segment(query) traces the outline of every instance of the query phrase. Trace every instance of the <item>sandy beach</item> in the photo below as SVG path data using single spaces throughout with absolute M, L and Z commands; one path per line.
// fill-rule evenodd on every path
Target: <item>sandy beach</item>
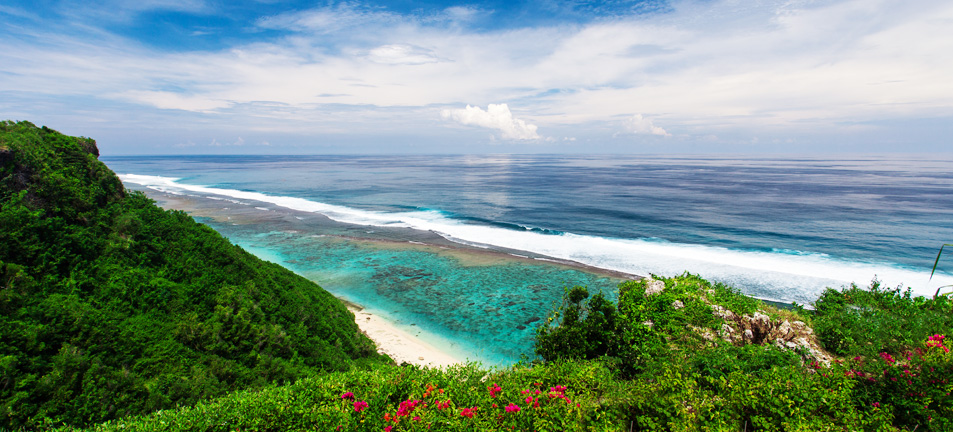
M 421 366 L 434 367 L 444 367 L 464 363 L 464 359 L 460 359 L 442 351 L 418 337 L 397 327 L 392 323 L 379 316 L 368 312 L 361 306 L 342 300 L 348 308 L 355 316 L 355 320 L 361 330 L 376 343 L 379 352 L 386 354 L 399 364 L 404 362 Z

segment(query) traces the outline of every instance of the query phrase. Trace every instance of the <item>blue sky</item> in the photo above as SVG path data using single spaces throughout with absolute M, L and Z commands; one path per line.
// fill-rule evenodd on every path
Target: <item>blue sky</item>
M 352 2 L 180 0 L 7 1 L 0 6 L 0 118 L 30 121 L 72 134 L 95 137 L 104 154 L 410 153 L 794 153 L 953 152 L 953 3 L 940 1 L 837 0 L 530 2 L 495 1 L 460 3 L 429 1 Z

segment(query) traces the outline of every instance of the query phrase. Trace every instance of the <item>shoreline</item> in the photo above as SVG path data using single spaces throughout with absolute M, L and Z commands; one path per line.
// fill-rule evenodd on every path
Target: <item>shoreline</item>
M 398 364 L 407 363 L 423 367 L 442 368 L 466 363 L 466 362 L 431 344 L 421 338 L 402 329 L 383 317 L 369 312 L 362 306 L 342 298 L 337 297 L 354 315 L 355 321 L 362 332 L 374 342 L 379 353 L 386 354 Z
M 618 282 L 643 279 L 642 276 L 588 265 L 575 261 L 560 259 L 528 252 L 501 248 L 485 248 L 451 241 L 431 232 L 419 231 L 417 236 L 409 238 L 374 238 L 363 236 L 367 229 L 363 227 L 357 230 L 324 235 L 342 241 L 361 244 L 367 247 L 386 249 L 416 249 L 454 257 L 464 266 L 494 265 L 503 262 L 516 262 L 537 265 L 541 264 L 574 269 L 612 279 Z M 396 323 L 379 314 L 369 312 L 364 306 L 336 295 L 354 315 L 356 324 L 376 345 L 378 351 L 391 357 L 397 364 L 406 363 L 424 367 L 444 367 L 466 363 L 460 352 L 454 355 L 453 350 L 427 339 L 440 339 L 437 335 L 425 330 Z M 223 203 L 194 196 L 171 194 L 146 188 L 140 188 L 163 206 L 186 211 L 191 215 L 212 218 L 222 223 L 241 224 L 247 223 L 246 218 L 260 219 L 261 213 L 240 210 L 245 206 L 232 209 L 229 216 L 221 212 Z M 330 225 L 347 225 L 331 221 L 319 213 L 312 213 L 283 208 L 270 215 L 277 222 L 282 222 L 286 230 L 296 230 L 295 225 L 302 223 L 303 218 L 310 220 L 319 219 Z M 758 297 L 758 299 L 782 307 L 791 305 Z M 245 205 L 252 209 L 258 203 L 250 202 Z M 383 231 L 378 227 L 373 231 Z M 421 338 L 421 332 L 427 333 Z

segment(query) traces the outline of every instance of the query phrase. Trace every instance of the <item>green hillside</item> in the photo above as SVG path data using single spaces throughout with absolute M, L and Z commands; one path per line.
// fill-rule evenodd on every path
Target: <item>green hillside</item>
M 257 388 L 270 383 L 287 383 L 322 371 L 341 371 L 388 361 L 358 329 L 351 314 L 339 301 L 315 284 L 279 266 L 259 260 L 184 213 L 162 210 L 140 193 L 125 191 L 119 179 L 99 160 L 95 140 L 65 136 L 48 128 L 8 121 L 0 123 L 0 428 L 34 427 L 43 421 L 79 425 L 184 405 L 239 389 Z

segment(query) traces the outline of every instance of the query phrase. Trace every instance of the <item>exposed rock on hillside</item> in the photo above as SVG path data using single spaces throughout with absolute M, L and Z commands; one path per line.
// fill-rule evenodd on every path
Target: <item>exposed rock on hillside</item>
M 832 357 L 821 346 L 812 328 L 802 321 L 791 321 L 781 318 L 772 318 L 763 310 L 758 310 L 750 314 L 739 314 L 722 305 L 717 304 L 713 299 L 715 290 L 698 291 L 698 300 L 710 306 L 713 315 L 723 321 L 716 335 L 711 329 L 692 326 L 689 327 L 706 340 L 713 342 L 720 340 L 739 346 L 748 344 L 763 345 L 773 345 L 781 349 L 795 351 L 805 359 L 830 364 Z M 666 289 L 663 281 L 648 278 L 646 282 L 645 296 L 658 295 Z M 685 308 L 683 300 L 677 300 L 672 303 L 673 310 Z

